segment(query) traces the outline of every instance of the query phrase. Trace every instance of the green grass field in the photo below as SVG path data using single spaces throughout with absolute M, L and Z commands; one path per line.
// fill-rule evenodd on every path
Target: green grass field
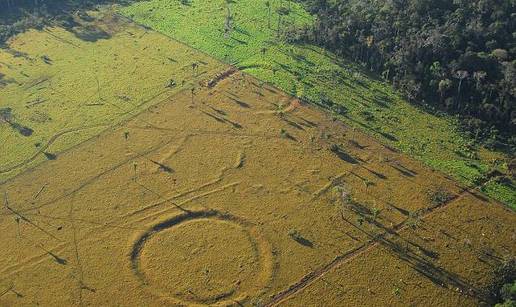
M 81 20 L 76 16 L 76 25 L 72 28 L 66 28 L 59 25 L 41 30 L 31 30 L 10 39 L 7 49 L 0 49 L 0 67 L 5 85 L 1 86 L 0 109 L 10 112 L 10 124 L 0 119 L 0 181 L 8 179 L 28 168 L 48 159 L 56 159 L 59 153 L 137 114 L 151 105 L 179 91 L 192 82 L 192 63 L 199 61 L 206 63 L 199 68 L 199 73 L 219 68 L 223 65 L 201 53 L 158 33 L 141 28 L 109 13 L 90 12 L 92 21 Z M 16 125 L 27 128 L 24 135 Z M 172 79 L 176 82 L 176 86 L 169 86 Z
M 234 64 L 242 70 L 293 94 L 336 111 L 335 115 L 347 123 L 364 130 L 375 136 L 383 142 L 396 148 L 455 178 L 468 186 L 474 186 L 480 182 L 485 182 L 487 173 L 495 169 L 507 173 L 507 156 L 478 147 L 458 130 L 458 122 L 453 117 L 433 115 L 403 100 L 389 85 L 364 72 L 362 68 L 344 61 L 316 46 L 288 44 L 282 39 L 285 29 L 312 23 L 313 19 L 301 6 L 289 1 L 271 1 L 270 19 L 265 0 L 239 0 L 230 3 L 230 11 L 233 18 L 232 30 L 227 35 L 225 28 L 228 11 L 226 1 L 221 0 L 211 1 L 193 0 L 184 6 L 180 1 L 150 0 L 121 8 L 120 12 L 134 20 L 201 50 L 223 61 Z M 487 194 L 516 208 L 516 188 L 510 178 L 503 180 L 489 180 L 480 188 Z M 290 8 L 290 13 L 281 19 L 281 31 L 278 31 L 279 17 L 276 9 L 282 5 Z

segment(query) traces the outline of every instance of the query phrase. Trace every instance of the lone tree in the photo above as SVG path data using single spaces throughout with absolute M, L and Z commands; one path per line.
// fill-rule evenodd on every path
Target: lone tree
M 469 72 L 464 70 L 458 70 L 460 71 L 456 71 L 454 77 L 458 79 L 459 80 L 457 96 L 457 109 L 460 110 L 461 102 L 461 92 L 462 84 L 465 79 L 469 77 Z
M 261 55 L 262 53 L 262 58 L 264 58 L 266 53 L 267 53 L 267 49 L 266 47 L 262 47 L 260 50 Z
M 192 105 L 194 104 L 195 92 L 195 87 L 194 85 L 191 89 L 191 101 Z
M 192 76 L 194 80 L 196 76 L 196 72 L 199 66 L 197 62 L 193 62 L 192 65 Z

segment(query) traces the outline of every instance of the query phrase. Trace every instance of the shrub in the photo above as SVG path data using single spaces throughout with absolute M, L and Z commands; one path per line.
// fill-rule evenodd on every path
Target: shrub
M 375 207 L 373 207 L 371 211 L 372 215 L 373 222 L 374 220 L 375 222 L 381 212 L 381 210 Z
M 336 104 L 331 107 L 332 111 L 342 116 L 346 115 L 348 112 L 347 108 L 341 105 L 337 104 Z
M 495 270 L 494 274 L 495 278 L 487 288 L 487 293 L 494 306 L 501 307 L 510 307 L 516 306 L 515 302 L 516 300 L 516 259 L 510 259 L 502 264 Z
M 446 190 L 442 188 L 437 189 L 437 190 L 430 193 L 430 200 L 432 204 L 432 205 L 436 206 L 441 205 L 449 201 L 453 198 L 453 195 Z
M 337 153 L 341 151 L 341 150 L 340 146 L 336 144 L 332 144 L 330 147 L 330 151 L 334 153 Z
M 0 108 L 0 121 L 9 122 L 11 121 L 13 116 L 12 115 L 12 109 L 8 107 L 6 108 Z
M 45 157 L 49 160 L 55 160 L 57 159 L 57 155 L 52 153 L 46 152 L 44 152 Z
M 409 216 L 405 224 L 413 229 L 415 229 L 420 226 L 421 220 L 421 218 L 417 212 L 411 212 L 410 211 Z
M 280 137 L 283 138 L 288 138 L 288 136 L 289 136 L 287 131 L 284 129 L 280 129 Z

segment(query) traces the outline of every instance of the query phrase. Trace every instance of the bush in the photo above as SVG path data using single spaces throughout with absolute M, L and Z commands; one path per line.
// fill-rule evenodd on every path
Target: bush
M 430 193 L 430 200 L 432 204 L 432 205 L 436 206 L 441 205 L 453 199 L 453 195 L 446 190 L 442 188 L 437 189 L 437 190 Z
M 515 306 L 516 296 L 516 259 L 512 259 L 507 261 L 501 265 L 495 270 L 494 274 L 495 278 L 487 289 L 487 293 L 489 297 L 493 304 L 499 307 L 504 307 Z
M 336 104 L 331 107 L 332 111 L 342 116 L 346 115 L 348 112 L 347 108 L 341 105 L 337 104 Z

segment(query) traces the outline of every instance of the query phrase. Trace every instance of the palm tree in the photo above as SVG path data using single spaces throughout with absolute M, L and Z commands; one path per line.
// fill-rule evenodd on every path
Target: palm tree
M 461 95 L 461 91 L 463 80 L 469 77 L 469 73 L 468 71 L 460 70 L 455 72 L 455 78 L 459 79 L 458 91 L 457 98 L 458 100 L 457 105 L 457 109 L 461 110 L 460 109 Z
M 260 50 L 261 54 L 262 54 L 262 58 L 265 57 L 266 51 L 267 53 L 267 48 L 266 47 L 262 47 Z
M 473 77 L 475 79 L 476 83 L 476 87 L 480 92 L 482 84 L 483 80 L 487 77 L 487 73 L 484 71 L 476 71 L 478 72 L 474 72 Z
M 192 78 L 195 79 L 196 75 L 196 71 L 198 67 L 198 66 L 197 62 L 193 62 L 195 63 L 192 63 Z

